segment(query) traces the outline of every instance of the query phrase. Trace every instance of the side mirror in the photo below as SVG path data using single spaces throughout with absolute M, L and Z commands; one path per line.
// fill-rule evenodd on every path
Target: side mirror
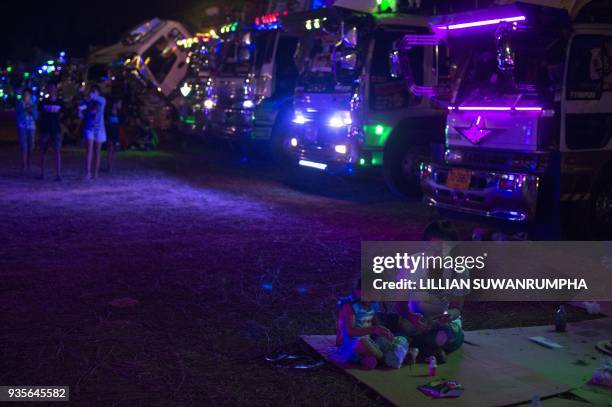
M 497 51 L 497 63 L 498 69 L 502 72 L 512 71 L 515 67 L 515 55 L 511 40 L 511 29 L 508 23 L 500 25 L 495 34 Z
M 400 58 L 399 53 L 396 49 L 389 54 L 390 75 L 394 78 L 399 78 L 402 76 L 402 72 Z
M 247 47 L 241 47 L 238 53 L 238 58 L 240 62 L 247 62 L 250 60 L 251 54 Z
M 358 32 L 356 27 L 353 27 L 350 29 L 344 34 L 343 41 L 347 47 L 353 49 L 357 47 L 358 39 Z

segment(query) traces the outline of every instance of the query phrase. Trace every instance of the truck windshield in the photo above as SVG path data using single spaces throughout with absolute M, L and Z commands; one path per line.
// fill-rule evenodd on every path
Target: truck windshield
M 418 105 L 422 98 L 409 92 L 403 78 L 392 78 L 390 69 L 389 55 L 393 49 L 394 42 L 402 38 L 406 33 L 402 31 L 397 31 L 391 32 L 381 31 L 376 34 L 375 41 L 370 70 L 370 108 L 373 110 L 387 110 L 398 109 Z M 414 47 L 409 52 L 409 57 L 411 74 L 415 83 L 419 84 L 423 83 L 423 70 L 424 52 L 423 47 Z
M 237 35 L 223 41 L 217 46 L 216 60 L 220 62 L 218 73 L 222 76 L 247 76 L 251 69 L 254 59 L 253 44 L 245 43 L 243 37 Z
M 176 55 L 175 38 L 171 37 L 161 36 L 149 49 L 144 52 L 142 57 L 157 82 L 161 83 L 169 73 L 177 59 Z
M 458 43 L 450 48 L 464 52 L 463 58 L 454 56 L 458 60 L 466 60 L 455 102 L 459 104 L 477 106 L 530 106 L 549 101 L 560 83 L 562 71 L 562 59 L 555 55 L 556 41 L 547 40 L 545 36 L 534 36 L 532 31 L 513 32 L 500 42 L 499 32 L 465 38 L 457 38 Z
M 349 71 L 344 69 L 334 73 L 334 53 L 336 45 L 338 39 L 334 36 L 328 34 L 320 35 L 314 34 L 311 36 L 301 39 L 297 52 L 296 62 L 300 71 L 298 83 L 312 92 L 322 91 L 329 91 L 337 83 L 341 85 L 352 85 L 360 73 L 360 69 L 356 69 Z

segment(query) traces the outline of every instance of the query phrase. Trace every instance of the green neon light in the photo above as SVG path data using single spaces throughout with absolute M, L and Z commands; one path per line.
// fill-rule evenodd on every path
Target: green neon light
M 13 69 L 13 67 L 11 66 L 9 66 L 6 68 L 7 72 L 11 73 Z
M 375 125 L 364 125 L 363 129 L 365 137 L 365 145 L 373 147 L 383 147 L 385 144 L 393 128 L 380 123 Z
M 366 164 L 366 160 L 364 158 L 360 158 L 359 163 L 362 167 L 363 166 Z
M 181 117 L 181 121 L 186 124 L 192 125 L 196 123 L 195 118 L 194 116 L 183 116 L 185 117 Z
M 390 13 L 394 12 L 397 8 L 397 0 L 377 0 L 377 9 L 376 11 L 380 13 Z
M 236 31 L 238 24 L 238 22 L 234 22 L 231 27 L 231 31 L 234 32 L 232 31 Z
M 30 76 L 29 72 L 24 72 L 23 75 L 24 78 L 28 78 Z
M 371 165 L 373 166 L 382 165 L 383 159 L 383 153 L 381 152 L 373 152 L 371 161 Z

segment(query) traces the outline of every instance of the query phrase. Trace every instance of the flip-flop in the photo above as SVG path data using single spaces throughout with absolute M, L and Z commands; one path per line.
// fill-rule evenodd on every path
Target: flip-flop
M 612 356 L 612 339 L 607 339 L 609 340 L 604 340 L 597 343 L 595 346 L 598 350 L 610 356 Z
M 312 369 L 317 368 L 323 365 L 324 361 L 321 359 L 315 359 L 311 357 L 302 355 L 296 355 L 280 354 L 275 356 L 266 357 L 265 360 L 274 365 L 275 367 L 293 369 Z

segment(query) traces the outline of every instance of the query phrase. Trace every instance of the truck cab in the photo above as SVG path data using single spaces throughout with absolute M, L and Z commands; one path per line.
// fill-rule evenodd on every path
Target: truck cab
M 221 42 L 217 48 L 217 56 L 218 64 L 213 77 L 212 96 L 207 105 L 211 131 L 214 136 L 242 144 L 262 144 L 272 148 L 282 148 L 282 124 L 288 121 L 297 72 L 293 59 L 298 40 L 296 36 L 286 32 L 281 28 L 279 18 L 281 12 L 255 18 L 255 24 L 245 24 L 233 23 L 222 29 Z
M 433 103 L 429 95 L 408 91 L 403 78 L 392 77 L 389 57 L 395 43 L 407 35 L 417 36 L 430 34 L 428 22 L 423 16 L 387 12 L 373 13 L 352 10 L 342 7 L 318 10 L 320 14 L 305 22 L 307 32 L 298 49 L 299 76 L 295 94 L 293 123 L 290 142 L 296 162 L 303 167 L 329 172 L 348 174 L 370 168 L 382 169 L 390 189 L 403 194 L 419 193 L 418 162 L 428 156 L 430 143 L 437 138 L 443 138 L 444 111 Z M 409 62 L 415 81 L 422 85 L 436 85 L 438 76 L 433 48 L 416 47 L 409 51 Z
M 611 197 L 612 191 L 612 79 L 609 60 L 612 55 L 612 21 L 596 22 L 610 15 L 610 7 L 602 2 L 592 2 L 571 14 L 567 9 L 516 2 L 507 6 L 431 18 L 433 30 L 449 45 L 451 57 L 461 67 L 448 108 L 445 144 L 441 157 L 421 165 L 421 180 L 425 203 L 449 214 L 468 214 L 482 220 L 487 219 L 528 226 L 543 222 L 561 232 L 568 221 L 574 221 L 608 231 L 612 230 Z
M 134 70 L 136 74 L 156 88 L 162 94 L 166 96 L 171 94 L 185 75 L 187 70 L 186 59 L 186 53 L 176 45 L 176 41 L 190 36 L 185 27 L 176 21 L 162 20 L 155 18 L 136 27 L 127 33 L 118 43 L 108 47 L 96 50 L 89 55 L 88 61 L 90 65 L 109 65 L 120 63 Z
M 172 127 L 173 111 L 178 101 L 177 89 L 187 72 L 187 52 L 177 45 L 177 41 L 190 37 L 185 27 L 176 21 L 155 18 L 143 23 L 126 33 L 119 42 L 111 46 L 95 50 L 88 55 L 89 70 L 87 78 L 101 84 L 104 93 L 111 93 L 117 96 L 124 96 L 128 93 L 136 95 L 137 103 L 133 103 L 139 111 L 137 115 L 153 126 L 164 129 Z

